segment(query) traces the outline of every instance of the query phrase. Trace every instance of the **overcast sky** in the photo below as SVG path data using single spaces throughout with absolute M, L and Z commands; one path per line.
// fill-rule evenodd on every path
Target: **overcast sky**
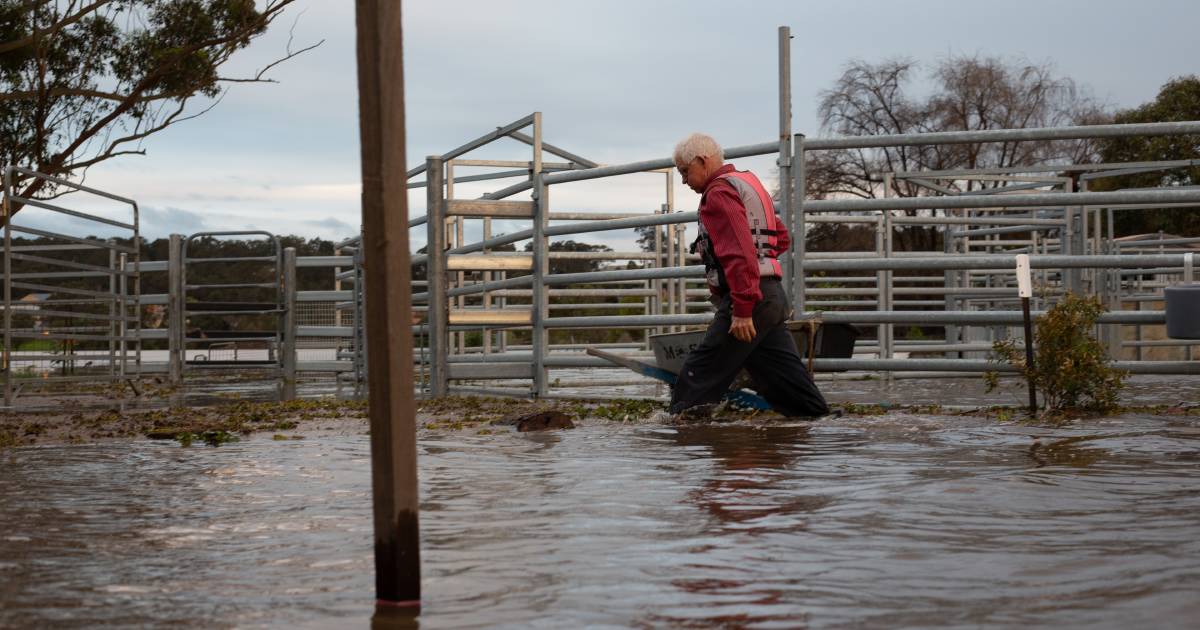
M 794 130 L 818 136 L 816 101 L 851 58 L 875 62 L 902 55 L 931 66 L 944 56 L 967 53 L 1049 63 L 1113 107 L 1132 107 L 1151 99 L 1168 78 L 1200 71 L 1199 4 L 1193 0 L 1089 1 L 788 1 L 498 1 L 412 0 L 404 3 L 408 162 L 413 165 L 536 110 L 543 112 L 545 140 L 599 162 L 616 163 L 668 156 L 675 142 L 691 131 L 706 131 L 728 146 L 770 141 L 777 135 L 777 27 L 792 28 Z M 220 229 L 261 229 L 337 240 L 357 232 L 360 221 L 354 2 L 302 0 L 265 35 L 231 62 L 226 73 L 246 75 L 283 53 L 293 18 L 295 48 L 324 39 L 324 45 L 271 71 L 278 84 L 235 84 L 214 111 L 154 136 L 145 145 L 149 155 L 109 162 L 89 172 L 88 184 L 138 199 L 146 237 Z M 563 187 L 552 197 L 556 210 L 652 210 L 664 203 L 664 176 L 647 174 Z M 477 156 L 505 159 L 530 159 L 525 145 L 506 140 Z M 676 185 L 676 207 L 694 209 L 695 195 Z M 502 184 L 459 187 L 459 196 L 475 196 Z M 411 193 L 410 214 L 423 214 L 424 191 Z M 771 159 L 738 162 L 770 176 Z M 413 230 L 414 249 L 424 241 L 420 230 Z

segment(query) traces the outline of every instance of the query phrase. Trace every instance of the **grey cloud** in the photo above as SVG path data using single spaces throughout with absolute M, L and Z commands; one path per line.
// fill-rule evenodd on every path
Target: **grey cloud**
M 174 207 L 159 208 L 155 207 L 144 207 L 140 209 L 141 221 L 141 233 L 148 238 L 152 238 L 172 233 L 190 234 L 208 229 L 209 225 L 205 216 L 195 212 Z

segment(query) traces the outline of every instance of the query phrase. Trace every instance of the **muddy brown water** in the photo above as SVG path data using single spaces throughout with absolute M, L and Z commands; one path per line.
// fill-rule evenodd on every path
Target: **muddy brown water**
M 421 628 L 898 627 L 1195 627 L 1200 617 L 1200 417 L 1129 415 L 1052 430 L 948 416 L 893 415 L 807 424 L 686 426 L 594 425 L 549 434 L 431 435 L 420 440 L 424 604 Z M 282 443 L 260 435 L 217 448 L 135 441 L 64 447 L 19 448 L 0 452 L 0 627 L 367 627 L 374 602 L 368 437 L 344 434 Z

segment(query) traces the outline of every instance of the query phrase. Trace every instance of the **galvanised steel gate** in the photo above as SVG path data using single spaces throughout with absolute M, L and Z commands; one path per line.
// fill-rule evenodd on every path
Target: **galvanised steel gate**
M 174 302 L 169 307 L 181 317 L 171 331 L 178 336 L 177 346 L 182 355 L 181 372 L 198 370 L 258 368 L 273 376 L 282 376 L 285 355 L 281 351 L 287 310 L 281 285 L 283 268 L 281 244 L 278 237 L 267 231 L 208 231 L 195 233 L 182 240 L 178 276 L 172 278 Z M 202 255 L 204 249 L 216 249 L 219 237 L 260 236 L 266 241 L 267 253 L 257 256 L 224 256 Z M 201 282 L 202 278 L 214 276 L 201 269 L 212 269 L 218 266 L 234 266 L 238 282 Z
M 3 374 L 5 406 L 11 406 L 18 395 L 36 390 L 60 391 L 63 383 L 82 390 L 84 384 L 128 382 L 135 390 L 140 351 L 140 285 L 136 269 L 139 261 L 138 207 L 136 201 L 28 169 L 9 166 L 4 171 L 3 215 L 4 219 L 3 278 L 4 305 Z M 51 200 L 23 197 L 17 190 L 35 183 L 55 193 Z

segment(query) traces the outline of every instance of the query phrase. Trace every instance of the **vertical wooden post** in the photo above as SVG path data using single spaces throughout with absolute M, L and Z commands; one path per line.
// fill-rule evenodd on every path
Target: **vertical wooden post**
M 408 239 L 401 11 L 400 0 L 356 0 L 356 12 L 362 182 L 363 249 L 365 257 L 366 313 L 369 371 L 372 484 L 374 521 L 377 609 L 420 611 L 420 577 L 416 443 L 413 391 L 411 312 L 411 270 Z

